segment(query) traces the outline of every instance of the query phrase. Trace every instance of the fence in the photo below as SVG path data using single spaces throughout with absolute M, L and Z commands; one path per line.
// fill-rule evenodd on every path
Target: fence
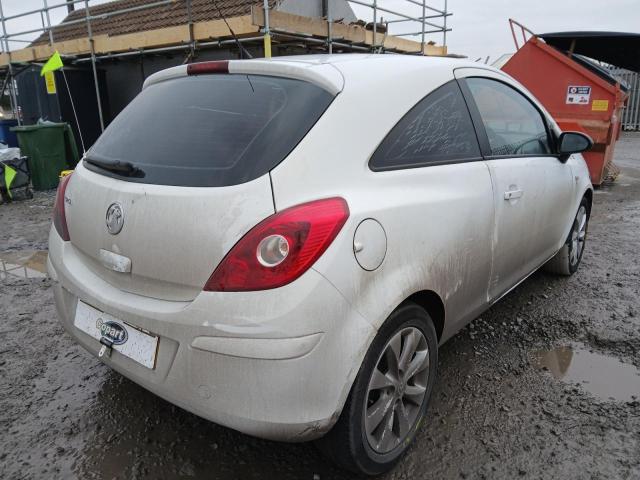
M 622 111 L 621 118 L 622 126 L 623 130 L 634 131 L 640 131 L 640 74 L 619 68 L 614 67 L 610 69 L 612 74 L 623 84 L 627 86 L 629 97 Z

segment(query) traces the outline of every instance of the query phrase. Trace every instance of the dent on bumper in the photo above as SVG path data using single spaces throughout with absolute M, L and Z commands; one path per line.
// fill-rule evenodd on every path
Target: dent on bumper
M 51 274 L 60 280 L 55 287 L 56 304 L 64 327 L 83 347 L 96 356 L 100 347 L 98 342 L 73 326 L 74 314 L 78 299 L 160 336 L 156 370 L 150 370 L 115 352 L 103 361 L 122 374 L 169 401 L 205 418 L 245 433 L 274 440 L 301 441 L 313 439 L 323 435 L 337 419 L 374 332 L 372 328 L 321 275 L 311 270 L 292 285 L 277 290 L 244 294 L 204 293 L 184 308 L 164 308 L 159 311 L 148 310 L 154 303 L 144 302 L 146 310 L 130 307 L 130 293 L 123 304 L 122 292 L 98 279 L 83 278 L 87 273 L 67 270 L 64 256 L 68 252 L 51 250 Z M 64 244 L 60 250 L 73 246 Z

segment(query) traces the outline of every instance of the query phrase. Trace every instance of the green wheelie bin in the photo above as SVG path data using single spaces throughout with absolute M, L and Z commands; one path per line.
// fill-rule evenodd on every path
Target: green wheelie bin
M 13 127 L 11 131 L 15 132 L 17 136 L 22 155 L 29 157 L 29 162 L 32 178 L 32 183 L 35 190 L 47 190 L 58 186 L 60 172 L 67 169 L 74 168 L 79 161 L 79 157 L 73 133 L 68 123 L 56 123 L 46 122 L 33 125 Z

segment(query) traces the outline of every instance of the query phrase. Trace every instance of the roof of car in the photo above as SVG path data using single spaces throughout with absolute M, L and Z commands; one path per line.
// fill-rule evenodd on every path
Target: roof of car
M 348 71 L 370 71 L 374 69 L 392 68 L 396 72 L 400 74 L 404 72 L 408 73 L 424 69 L 439 69 L 452 70 L 458 68 L 469 67 L 501 72 L 491 66 L 453 57 L 445 57 L 410 55 L 386 53 L 387 54 L 323 54 L 288 56 L 275 57 L 268 59 L 232 60 L 236 66 L 241 62 L 245 64 L 260 63 L 266 70 L 278 68 L 278 66 L 296 65 L 309 67 L 327 65 L 333 65 L 344 74 Z
M 260 58 L 245 60 L 228 60 L 229 73 L 283 76 L 313 82 L 335 95 L 341 91 L 347 78 L 360 72 L 371 73 L 385 71 L 385 78 L 390 70 L 395 75 L 421 74 L 426 69 L 435 69 L 453 72 L 454 68 L 471 67 L 497 71 L 492 67 L 457 58 L 420 56 L 393 54 L 339 54 L 325 55 L 304 55 L 275 57 L 270 59 Z M 143 88 L 163 80 L 187 75 L 187 65 L 180 65 L 156 73 L 147 78 Z M 371 82 L 375 82 L 377 75 L 370 75 Z
M 270 61 L 275 62 L 299 62 L 313 64 L 334 64 L 375 60 L 391 62 L 401 62 L 407 64 L 414 64 L 418 62 L 429 62 L 433 65 L 441 65 L 445 64 L 455 66 L 470 63 L 475 66 L 485 66 L 467 60 L 454 57 L 421 56 L 417 55 L 410 55 L 387 53 L 383 54 L 365 53 L 341 53 L 339 54 L 325 54 L 297 55 L 273 57 Z

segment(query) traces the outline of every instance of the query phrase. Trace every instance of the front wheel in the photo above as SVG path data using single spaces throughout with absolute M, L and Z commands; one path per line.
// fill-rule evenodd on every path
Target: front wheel
M 425 310 L 416 304 L 408 303 L 395 310 L 380 329 L 367 353 L 337 424 L 326 436 L 317 442 L 320 449 L 336 464 L 351 471 L 368 475 L 376 475 L 389 470 L 406 451 L 417 433 L 425 415 L 436 375 L 438 353 L 437 348 L 437 337 L 431 318 Z
M 560 250 L 545 266 L 545 270 L 551 273 L 568 276 L 576 272 L 581 261 L 584 250 L 587 235 L 589 216 L 589 207 L 587 199 L 583 197 L 566 242 Z

